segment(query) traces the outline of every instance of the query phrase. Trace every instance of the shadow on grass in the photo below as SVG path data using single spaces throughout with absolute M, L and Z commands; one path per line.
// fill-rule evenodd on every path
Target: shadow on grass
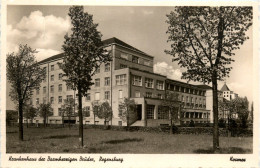
M 251 149 L 247 149 L 236 147 L 230 147 L 228 148 L 220 148 L 219 152 L 215 153 L 218 154 L 241 154 L 252 153 L 252 150 Z M 193 151 L 194 153 L 203 154 L 214 154 L 214 153 L 212 148 L 207 148 L 209 149 L 198 149 Z
M 143 141 L 143 139 L 137 138 L 130 138 L 132 139 L 128 138 L 127 139 L 117 140 L 104 141 L 103 143 L 110 144 L 112 144 L 125 143 L 130 142 L 138 142 Z
M 63 139 L 71 137 L 78 137 L 78 135 L 52 135 L 54 136 L 43 137 L 43 139 Z

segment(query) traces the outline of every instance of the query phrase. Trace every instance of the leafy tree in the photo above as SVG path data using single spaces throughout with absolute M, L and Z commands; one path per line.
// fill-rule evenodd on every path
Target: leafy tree
M 119 103 L 119 110 L 118 108 L 119 113 L 119 117 L 125 122 L 127 122 L 127 128 L 129 131 L 129 127 L 131 123 L 131 122 L 136 121 L 137 117 L 137 111 L 136 106 L 137 106 L 134 100 L 129 98 L 124 98 L 124 101 Z
M 64 71 L 67 85 L 78 91 L 78 100 L 79 106 L 78 110 L 79 120 L 79 141 L 81 146 L 83 147 L 83 126 L 82 103 L 82 96 L 86 96 L 89 89 L 92 84 L 93 86 L 92 77 L 96 69 L 103 63 L 110 61 L 110 56 L 104 48 L 101 39 L 101 33 L 97 29 L 98 24 L 93 24 L 93 16 L 84 11 L 83 6 L 74 6 L 70 7 L 68 15 L 70 16 L 72 25 L 71 31 L 73 32 L 70 35 L 66 34 L 64 43 L 62 47 L 64 52 L 64 56 L 63 63 L 59 64 L 60 68 Z
M 246 128 L 247 127 L 247 123 L 249 112 L 248 107 L 249 109 L 249 100 L 248 102 L 247 97 L 241 98 L 243 97 L 236 97 L 238 98 L 234 99 L 236 110 L 237 115 L 238 113 L 238 118 L 239 118 L 242 124 L 242 126 L 241 124 L 242 128 Z
M 86 117 L 90 117 L 90 109 L 88 107 L 84 107 L 82 110 L 83 112 L 83 116 Z
M 225 99 L 222 100 L 224 101 L 220 100 L 218 102 L 218 110 L 224 114 L 226 114 L 226 115 L 228 118 L 228 128 L 230 128 L 230 122 L 232 118 L 232 116 L 236 113 L 236 109 L 234 99 L 229 101 Z
M 92 102 L 92 106 L 94 118 L 94 126 L 96 122 L 95 121 L 97 114 L 100 113 L 101 108 L 101 104 L 98 102 Z
M 167 41 L 171 43 L 171 50 L 166 50 L 165 52 L 173 56 L 173 61 L 177 61 L 180 66 L 187 69 L 182 74 L 182 78 L 190 80 L 208 83 L 212 83 L 213 97 L 213 113 L 214 117 L 213 136 L 213 150 L 216 151 L 219 149 L 218 115 L 218 103 L 217 88 L 218 80 L 222 80 L 226 77 L 228 77 L 232 67 L 229 65 L 235 60 L 231 57 L 235 55 L 234 50 L 238 50 L 240 45 L 242 45 L 247 38 L 246 32 L 252 24 L 252 7 L 241 7 L 237 6 L 219 7 L 211 7 L 205 6 L 203 7 L 175 7 L 174 11 L 167 15 L 168 20 L 166 21 L 169 25 L 167 32 L 169 36 Z
M 64 118 L 65 116 L 68 117 L 69 129 L 71 128 L 70 122 L 71 118 L 71 117 L 75 115 L 75 111 L 76 105 L 75 100 L 72 98 L 68 99 L 64 99 L 64 101 L 62 102 L 64 102 L 61 106 L 62 117 L 63 119 L 63 125 L 64 123 Z
M 28 127 L 28 120 L 31 120 L 31 123 L 33 123 L 33 119 L 37 116 L 37 109 L 31 105 L 25 105 L 24 112 L 24 116 L 27 120 L 27 129 Z
M 170 126 L 170 134 L 173 134 L 173 121 L 177 121 L 181 115 L 179 114 L 180 110 L 179 112 L 181 106 L 181 102 L 179 100 L 179 94 L 175 92 L 166 92 L 165 98 L 162 102 L 162 106 L 164 107 L 164 110 L 168 110 L 169 114 Z
M 53 115 L 53 108 L 51 107 L 51 103 L 46 103 L 48 104 L 41 103 L 43 104 L 39 104 L 39 106 L 37 110 L 38 110 L 38 113 L 40 117 L 43 117 L 44 125 L 44 127 L 46 127 L 46 123 L 48 119 L 48 117 Z
M 16 121 L 17 123 L 18 115 L 18 111 L 12 110 L 6 110 L 6 124 L 10 126 L 11 122 L 12 121 Z
M 10 96 L 13 101 L 18 102 L 19 120 L 19 140 L 23 141 L 23 110 L 25 102 L 30 98 L 32 94 L 32 90 L 40 85 L 40 83 L 44 78 L 46 74 L 45 70 L 41 68 L 40 67 L 35 60 L 34 54 L 36 53 L 36 50 L 34 50 L 28 46 L 26 45 L 20 45 L 19 47 L 19 51 L 16 53 L 9 53 L 8 52 L 6 61 L 7 79 L 10 82 L 11 86 Z
M 98 118 L 103 119 L 104 119 L 104 124 L 105 126 L 107 122 L 111 120 L 112 114 L 112 108 L 108 102 L 104 102 L 97 108 L 96 106 L 94 112 L 97 117 L 98 115 Z M 99 110 L 96 110 L 97 109 Z

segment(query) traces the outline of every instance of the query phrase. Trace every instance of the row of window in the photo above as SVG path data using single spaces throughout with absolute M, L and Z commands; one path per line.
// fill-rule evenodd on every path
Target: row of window
M 206 103 L 206 101 L 204 98 L 203 101 L 200 97 L 199 100 L 196 96 L 194 100 L 194 97 L 186 96 L 186 101 L 184 96 L 181 96 L 181 100 L 180 101 L 187 103 L 204 104 L 203 105 L 207 104 Z
M 130 61 L 137 64 L 140 64 L 148 66 L 152 66 L 152 62 L 149 60 L 142 58 L 126 53 L 121 52 L 120 54 L 120 58 Z M 131 61 L 130 59 L 131 57 Z
M 64 85 L 60 84 L 58 86 L 58 91 L 61 92 L 62 92 L 63 88 L 63 86 Z M 54 93 L 54 85 L 51 85 L 50 88 L 50 92 L 53 93 Z M 43 88 L 43 94 L 46 94 L 47 90 L 47 88 L 45 85 Z M 39 86 L 36 90 L 36 91 L 37 96 L 40 92 L 40 90 Z M 70 88 L 72 87 L 70 87 L 66 85 L 67 87 L 67 91 L 73 90 Z
M 142 78 L 141 76 L 133 75 L 132 78 L 132 84 L 136 86 L 142 86 Z M 145 87 L 150 88 L 154 88 L 154 80 L 150 78 L 145 78 Z M 156 89 L 160 90 L 164 90 L 164 82 L 159 80 L 156 80 Z
M 184 93 L 188 93 L 196 95 L 205 96 L 205 94 L 206 92 L 201 90 L 193 89 L 180 86 L 171 84 L 167 84 L 167 89 L 170 90 L 171 90 Z
M 122 74 L 124 75 L 116 75 L 116 85 L 125 85 L 126 83 L 126 74 Z M 110 77 L 105 77 L 104 80 L 104 86 L 109 86 L 110 84 Z M 95 87 L 100 87 L 100 78 L 96 78 L 98 79 L 95 79 Z
M 110 63 L 106 63 L 105 65 L 105 69 L 104 72 L 106 72 L 110 71 L 111 67 L 110 69 Z M 101 73 L 100 72 L 100 67 L 98 67 L 95 72 L 95 74 Z
M 110 77 L 105 77 L 104 80 L 104 86 L 109 86 L 110 84 Z M 95 87 L 100 87 L 100 78 L 96 78 L 98 79 L 95 79 Z

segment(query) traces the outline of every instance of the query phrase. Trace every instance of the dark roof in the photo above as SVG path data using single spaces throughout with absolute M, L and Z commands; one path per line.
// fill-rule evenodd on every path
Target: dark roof
M 195 85 L 201 88 L 209 90 L 210 89 L 211 89 L 213 88 L 207 85 Z
M 49 61 L 50 61 L 63 58 L 63 53 L 61 53 L 56 55 L 55 55 L 43 60 L 37 63 L 41 64 Z
M 152 56 L 149 55 L 141 51 L 126 43 L 114 37 L 112 38 L 110 38 L 102 41 L 103 45 L 107 45 L 115 43 L 116 44 L 126 47 L 142 54 L 152 57 Z M 41 64 L 49 61 L 51 61 L 57 59 L 61 59 L 63 57 L 63 53 L 61 53 L 56 55 L 55 55 L 43 60 L 37 63 Z
M 149 55 L 140 50 L 139 50 L 132 46 L 122 41 L 115 37 L 114 37 L 107 39 L 103 41 L 104 46 L 105 45 L 108 45 L 113 43 L 126 47 L 135 51 L 146 55 L 151 57 L 153 57 Z
M 230 91 L 230 90 L 226 84 L 226 83 L 222 86 L 221 91 Z

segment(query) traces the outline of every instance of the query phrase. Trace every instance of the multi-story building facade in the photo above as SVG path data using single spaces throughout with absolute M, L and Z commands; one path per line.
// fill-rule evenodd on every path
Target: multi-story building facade
M 185 83 L 174 80 L 167 79 L 166 76 L 160 75 L 153 72 L 153 57 L 135 48 L 116 38 L 111 38 L 103 41 L 104 46 L 112 55 L 112 61 L 105 64 L 101 64 L 92 79 L 94 83 L 86 97 L 83 97 L 83 106 L 90 111 L 90 115 L 84 117 L 84 124 L 104 124 L 104 120 L 98 118 L 93 116 L 92 102 L 102 102 L 106 101 L 110 103 L 113 111 L 113 116 L 109 124 L 116 125 L 127 125 L 119 116 L 119 104 L 126 98 L 134 99 L 137 105 L 137 119 L 131 123 L 136 126 L 157 126 L 161 124 L 169 124 L 169 113 L 161 108 L 166 92 L 174 92 L 178 93 L 180 103 L 176 103 L 176 107 L 180 107 L 178 112 L 180 113 L 179 117 L 181 122 L 188 123 L 191 119 L 198 123 L 203 123 L 211 121 L 211 109 L 207 107 L 207 89 L 198 86 Z M 58 63 L 62 62 L 63 54 L 58 54 L 39 62 L 40 66 L 46 69 L 46 78 L 41 84 L 39 88 L 34 91 L 31 103 L 36 107 L 41 103 L 51 102 L 53 109 L 53 116 L 48 117 L 48 123 L 53 124 L 58 124 L 62 123 L 61 106 L 64 102 L 64 99 L 74 98 L 77 103 L 77 92 L 66 86 L 62 77 L 63 71 L 59 68 Z M 78 123 L 78 117 L 76 116 L 71 118 L 72 122 Z M 41 117 L 36 117 L 34 122 L 42 122 Z

